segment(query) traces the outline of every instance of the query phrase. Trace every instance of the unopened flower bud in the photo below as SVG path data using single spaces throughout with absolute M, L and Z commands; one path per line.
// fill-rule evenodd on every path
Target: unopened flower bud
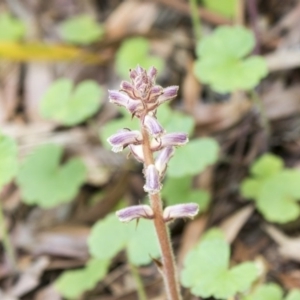
M 152 81 L 152 82 L 156 82 L 155 81 L 157 74 L 157 69 L 154 67 L 152 65 L 148 71 L 148 75 Z
M 143 218 L 148 219 L 153 219 L 153 215 L 154 216 L 152 208 L 148 205 L 138 205 L 134 206 L 131 206 L 117 211 L 116 214 L 121 222 L 129 222 L 135 219 Z
M 147 129 L 152 137 L 157 137 L 163 134 L 164 133 L 164 129 L 160 124 L 155 117 L 148 115 L 146 115 L 144 119 L 144 125 Z
M 162 149 L 155 161 L 155 166 L 158 171 L 160 176 L 162 177 L 164 174 L 167 167 L 167 165 L 169 161 L 173 155 L 175 151 L 174 147 L 170 146 L 168 147 L 164 147 L 166 148 Z
M 155 167 L 154 165 L 150 165 L 146 168 L 145 173 L 145 181 L 144 190 L 149 193 L 151 194 L 155 194 L 157 193 L 161 190 L 161 186 L 160 179 L 158 171 Z
M 184 204 L 180 204 L 169 206 L 164 209 L 163 216 L 164 221 L 167 222 L 171 221 L 177 218 L 191 218 L 195 217 L 198 213 L 199 212 L 199 208 L 198 204 L 194 203 L 188 203 Z
M 109 137 L 107 140 L 112 147 L 112 151 L 115 152 L 119 152 L 123 150 L 126 147 L 131 144 L 140 144 L 142 140 L 142 135 L 139 131 L 135 130 L 133 131 L 123 130 Z
M 134 86 L 130 83 L 126 81 L 122 81 L 120 85 L 121 91 L 125 92 L 131 99 L 136 100 L 137 100 L 136 98 Z
M 161 104 L 167 101 L 171 100 L 177 96 L 177 94 L 179 87 L 177 86 L 170 86 L 168 87 L 163 89 L 163 92 L 159 97 L 157 101 L 158 101 L 158 104 Z
M 180 146 L 185 145 L 188 141 L 188 137 L 186 133 L 170 133 L 168 134 L 163 135 L 159 138 L 160 139 L 152 140 L 151 144 L 151 148 L 153 151 L 157 151 L 169 146 Z

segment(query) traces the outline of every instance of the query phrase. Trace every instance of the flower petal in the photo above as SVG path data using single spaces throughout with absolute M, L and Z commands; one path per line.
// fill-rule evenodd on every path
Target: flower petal
M 192 218 L 196 216 L 198 214 L 199 210 L 199 205 L 195 203 L 186 203 L 184 204 L 180 204 L 169 206 L 164 209 L 163 216 L 165 222 L 168 222 L 173 220 L 177 218 Z
M 146 115 L 144 119 L 144 124 L 147 129 L 151 135 L 151 136 L 156 137 L 157 137 L 163 134 L 164 133 L 164 129 L 160 124 L 155 117 L 148 115 Z
M 188 141 L 188 135 L 185 133 L 167 133 L 169 134 L 162 135 L 160 138 L 152 140 L 151 144 L 151 148 L 153 151 L 157 151 L 169 146 L 180 146 L 185 145 Z
M 177 96 L 177 91 L 178 93 L 179 86 L 170 86 L 166 88 L 163 91 L 162 95 L 160 95 L 158 99 L 158 103 L 161 104 L 167 101 L 171 100 Z
M 151 194 L 155 194 L 159 192 L 161 189 L 161 185 L 158 171 L 155 167 L 154 165 L 149 165 L 146 169 L 145 174 L 146 184 L 145 182 L 144 189 L 145 191 Z
M 174 154 L 175 150 L 175 148 L 171 146 L 167 147 L 164 147 L 166 148 L 162 149 L 155 161 L 155 166 L 158 171 L 160 176 L 163 176 L 167 167 L 167 165 L 169 161 Z
M 148 205 L 134 205 L 136 206 L 131 206 L 117 211 L 116 214 L 121 222 L 129 222 L 135 219 L 144 218 L 149 219 L 153 219 L 153 215 L 154 216 L 152 208 Z
M 131 131 L 127 130 L 123 130 L 109 137 L 107 140 L 113 148 L 112 147 L 112 151 L 116 152 L 120 152 L 121 151 L 130 144 L 137 144 L 141 143 L 142 139 L 142 134 L 138 131 L 137 130 Z

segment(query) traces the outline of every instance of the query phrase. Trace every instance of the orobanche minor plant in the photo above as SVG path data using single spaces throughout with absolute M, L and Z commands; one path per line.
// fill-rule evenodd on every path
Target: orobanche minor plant
M 153 220 L 161 251 L 162 259 L 162 264 L 161 269 L 164 279 L 168 299 L 177 300 L 181 299 L 173 253 L 168 230 L 167 223 L 177 218 L 194 217 L 198 212 L 198 205 L 194 203 L 177 204 L 167 207 L 163 210 L 160 194 L 162 187 L 162 180 L 166 172 L 167 165 L 174 153 L 175 147 L 185 145 L 188 141 L 188 136 L 184 133 L 166 133 L 164 129 L 157 119 L 156 114 L 158 107 L 162 104 L 176 97 L 179 86 L 172 86 L 164 88 L 155 84 L 157 71 L 153 66 L 147 71 L 139 66 L 130 71 L 130 76 L 131 82 L 122 81 L 120 91 L 113 90 L 109 92 L 110 102 L 126 108 L 133 116 L 139 119 L 140 126 L 140 130 L 123 129 L 108 138 L 108 142 L 112 145 L 112 151 L 118 152 L 128 147 L 132 155 L 140 162 L 144 164 L 144 168 L 145 182 L 144 189 L 149 195 L 150 201 L 150 205 L 141 205 L 133 206 L 117 211 L 117 215 L 122 222 L 126 222 L 143 218 Z

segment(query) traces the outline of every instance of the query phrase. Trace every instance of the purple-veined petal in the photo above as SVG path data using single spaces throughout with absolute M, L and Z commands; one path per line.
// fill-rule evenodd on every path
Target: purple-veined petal
M 142 135 L 139 131 L 135 130 L 131 131 L 125 130 L 123 130 L 109 137 L 107 140 L 112 147 L 112 151 L 115 152 L 119 152 L 123 150 L 124 148 L 130 144 L 139 144 L 142 140 Z
M 167 165 L 169 161 L 174 154 L 175 150 L 175 148 L 171 146 L 167 147 L 164 147 L 166 148 L 162 149 L 155 161 L 155 166 L 158 171 L 160 176 L 163 176 L 167 167 Z
M 199 205 L 195 203 L 187 203 L 183 204 L 180 204 L 169 206 L 164 209 L 163 216 L 164 221 L 167 222 L 174 220 L 172 219 L 181 218 L 192 218 L 196 216 L 198 214 L 199 210 Z
M 161 187 L 160 178 L 157 170 L 154 165 L 150 165 L 146 168 L 145 173 L 145 181 L 144 190 L 150 194 L 154 194 L 158 193 L 161 189 Z
M 163 128 L 160 124 L 155 117 L 148 115 L 146 115 L 144 119 L 144 125 L 147 129 L 151 136 L 156 137 L 157 137 L 163 134 L 164 133 L 164 129 Z
M 171 100 L 177 96 L 177 94 L 179 87 L 177 86 L 169 86 L 163 90 L 163 93 L 159 96 L 157 100 L 159 104 L 161 104 L 167 101 Z
M 109 91 L 109 96 L 110 102 L 123 107 L 127 108 L 128 111 L 133 114 L 134 113 L 142 107 L 142 105 L 141 101 L 137 100 L 133 100 L 127 95 L 119 91 L 114 90 L 110 90 L 112 91 Z
M 149 219 L 153 219 L 153 215 L 154 216 L 152 208 L 148 205 L 134 205 L 136 206 L 131 206 L 117 211 L 116 214 L 121 222 L 129 222 L 135 219 L 144 218 Z
M 127 94 L 130 98 L 134 100 L 138 100 L 136 96 L 134 86 L 130 83 L 126 81 L 122 81 L 120 85 L 121 90 Z
M 157 151 L 169 146 L 180 146 L 185 145 L 188 141 L 188 135 L 185 133 L 167 133 L 169 134 L 162 135 L 160 138 L 154 139 L 151 141 L 151 148 L 153 151 Z
M 163 92 L 163 88 L 161 86 L 155 85 L 157 86 L 153 86 L 150 90 L 149 98 L 147 102 L 151 103 L 156 102 L 158 98 Z
M 135 158 L 138 161 L 144 163 L 144 157 L 142 145 L 136 145 L 130 144 L 129 147 L 132 154 Z

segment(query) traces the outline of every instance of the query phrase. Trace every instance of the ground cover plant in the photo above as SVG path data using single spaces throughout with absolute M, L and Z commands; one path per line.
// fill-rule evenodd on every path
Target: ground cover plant
M 38 2 L 13 0 L 1 3 L 0 11 L 0 300 L 127 300 L 168 299 L 280 300 L 300 300 L 299 267 L 300 132 L 299 127 L 300 104 L 299 75 L 299 3 L 295 1 L 214 0 L 164 1 L 58 1 Z

